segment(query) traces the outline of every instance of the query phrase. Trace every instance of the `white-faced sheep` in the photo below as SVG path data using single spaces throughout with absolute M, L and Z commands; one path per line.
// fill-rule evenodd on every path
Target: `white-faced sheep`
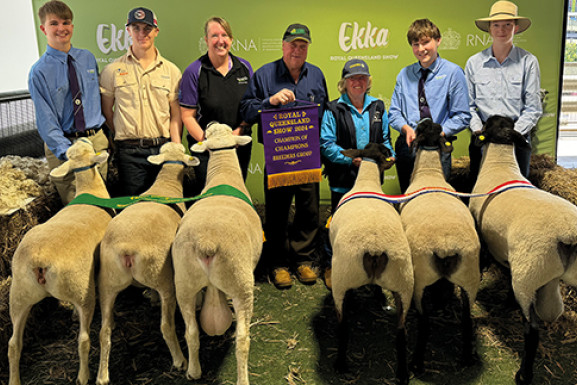
M 10 385 L 20 385 L 19 364 L 22 347 L 23 333 L 27 317 L 32 306 L 44 298 L 50 296 L 72 303 L 78 311 L 80 326 L 78 341 L 79 358 L 80 362 L 77 384 L 87 384 L 89 377 L 88 357 L 90 347 L 89 330 L 93 315 L 95 304 L 94 266 L 100 243 L 111 217 L 108 211 L 96 206 L 88 205 L 70 205 L 65 207 L 45 223 L 32 228 L 23 238 L 14 255 L 12 269 L 13 281 L 10 293 L 10 314 L 13 326 L 13 334 L 9 342 L 8 353 L 10 364 Z M 107 161 L 108 153 L 95 154 L 91 142 L 80 139 L 67 150 L 68 160 L 50 173 L 58 178 L 74 171 L 77 185 L 77 194 L 89 193 L 101 198 L 110 198 L 104 182 L 98 171 L 98 164 Z
M 397 356 L 397 369 L 396 374 L 401 384 L 407 384 L 409 380 L 406 355 L 406 334 L 405 323 L 411 300 L 414 281 L 410 250 L 398 212 L 390 203 L 378 199 L 366 198 L 359 198 L 343 203 L 351 195 L 360 192 L 370 192 L 382 194 L 381 175 L 385 169 L 391 166 L 393 162 L 390 158 L 390 152 L 381 144 L 370 143 L 362 150 L 347 150 L 342 153 L 352 158 L 363 157 L 354 186 L 343 198 L 330 223 L 330 239 L 333 251 L 332 264 L 332 291 L 339 323 L 338 331 L 339 345 L 336 370 L 346 370 L 346 352 L 348 341 L 347 308 L 345 297 L 347 291 L 369 284 L 374 284 L 393 292 L 398 313 L 398 318 L 396 338 Z
M 144 201 L 127 207 L 109 223 L 101 245 L 100 259 L 101 265 L 98 278 L 102 324 L 100 335 L 100 365 L 96 384 L 101 385 L 109 384 L 109 372 L 108 368 L 111 345 L 111 332 L 113 321 L 113 306 L 118 293 L 134 283 L 152 288 L 159 293 L 161 301 L 161 331 L 171 353 L 174 367 L 185 370 L 186 363 L 175 333 L 174 317 L 176 306 L 173 269 L 170 249 L 182 216 L 185 211 L 184 204 L 170 205 L 148 201 Z M 147 157 L 149 161 L 162 167 L 154 183 L 143 195 L 151 195 L 170 198 L 182 198 L 184 167 L 197 165 L 199 160 L 186 155 L 182 144 L 169 142 L 162 146 L 159 155 Z
M 443 192 L 429 192 L 418 196 L 400 206 L 401 217 L 412 255 L 415 285 L 414 290 L 414 301 L 419 314 L 419 327 L 417 343 L 412 362 L 413 371 L 418 375 L 424 371 L 424 357 L 429 331 L 429 320 L 427 307 L 422 305 L 425 288 L 444 278 L 461 288 L 463 337 L 463 362 L 470 365 L 473 360 L 473 330 L 471 316 L 471 307 L 475 300 L 480 283 L 480 273 L 479 262 L 480 244 L 473 218 L 467 207 L 459 198 Z M 419 124 L 416 138 L 413 144 L 417 150 L 414 170 L 406 195 L 429 188 L 438 188 L 448 191 L 456 191 L 445 181 L 440 159 L 440 152 L 452 152 L 451 138 L 442 137 L 442 127 L 428 119 Z
M 561 280 L 570 285 L 577 285 L 577 207 L 565 200 L 537 188 L 516 188 L 486 197 L 471 198 L 469 206 L 488 251 L 501 263 L 510 267 L 513 291 L 522 311 L 526 325 L 524 351 L 521 366 L 515 378 L 517 384 L 531 384 L 533 377 L 533 366 L 539 339 L 539 319 L 549 322 L 556 320 L 563 313 L 563 303 L 559 285 Z M 488 119 L 477 140 L 484 142 L 481 169 L 472 193 L 485 193 L 507 182 L 518 180 L 525 181 L 519 170 L 514 153 L 514 145 L 527 146 L 526 140 L 514 129 L 513 120 L 498 115 Z
M 177 299 L 186 327 L 186 337 L 189 353 L 188 378 L 197 379 L 202 375 L 199 360 L 199 332 L 195 313 L 197 293 L 206 286 L 207 290 L 200 316 L 200 322 L 203 329 L 209 335 L 223 334 L 232 322 L 232 315 L 225 296 L 231 297 L 236 314 L 236 339 L 237 385 L 249 385 L 248 363 L 250 340 L 249 331 L 253 308 L 254 277 L 253 272 L 261 253 L 263 237 L 260 218 L 251 205 L 235 196 L 215 194 L 200 200 L 191 206 L 183 218 L 175 239 L 172 250 L 175 273 L 175 283 Z M 192 151 L 210 151 L 207 174 L 207 181 L 203 193 L 216 186 L 227 185 L 234 187 L 250 199 L 249 193 L 245 186 L 235 150 L 235 146 L 249 143 L 252 138 L 245 136 L 234 136 L 230 127 L 223 124 L 212 123 L 206 130 L 206 140 L 193 146 Z

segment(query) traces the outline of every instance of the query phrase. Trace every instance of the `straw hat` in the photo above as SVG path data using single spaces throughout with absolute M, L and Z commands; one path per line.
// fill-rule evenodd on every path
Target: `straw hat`
M 478 19 L 475 22 L 479 29 L 485 32 L 489 32 L 490 23 L 491 21 L 506 20 L 517 20 L 519 28 L 517 33 L 521 33 L 530 27 L 531 23 L 531 20 L 525 17 L 518 16 L 518 7 L 513 3 L 509 1 L 496 1 L 490 9 L 490 17 Z

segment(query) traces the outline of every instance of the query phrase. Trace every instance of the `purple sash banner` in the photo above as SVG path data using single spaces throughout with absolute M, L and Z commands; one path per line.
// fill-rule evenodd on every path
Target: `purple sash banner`
M 281 109 L 261 110 L 261 125 L 263 132 L 263 139 L 268 188 L 297 185 L 301 184 L 321 182 L 321 174 L 319 113 L 317 104 L 299 106 Z

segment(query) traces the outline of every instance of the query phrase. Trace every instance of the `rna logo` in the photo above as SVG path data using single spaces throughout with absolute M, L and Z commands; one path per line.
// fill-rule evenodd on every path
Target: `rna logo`
M 450 28 L 445 32 L 443 33 L 442 44 L 442 48 L 448 50 L 456 50 L 460 47 L 461 41 L 461 35 Z
M 368 21 L 366 27 L 359 27 L 358 22 L 351 23 L 345 22 L 341 24 L 339 31 L 339 46 L 344 52 L 348 52 L 352 50 L 373 48 L 380 47 L 387 47 L 389 40 L 389 29 L 374 27 Z

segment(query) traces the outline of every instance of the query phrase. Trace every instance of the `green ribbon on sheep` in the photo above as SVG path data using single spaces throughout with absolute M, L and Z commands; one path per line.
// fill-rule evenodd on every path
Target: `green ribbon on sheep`
M 233 186 L 227 185 L 219 185 L 209 189 L 204 193 L 194 197 L 186 198 L 174 198 L 150 195 L 118 197 L 114 198 L 103 198 L 97 197 L 91 194 L 80 194 L 71 201 L 68 205 L 85 204 L 115 209 L 123 209 L 133 204 L 144 201 L 154 202 L 164 204 L 172 204 L 198 200 L 209 197 L 222 195 L 235 197 L 240 199 L 247 203 L 254 208 L 251 200 L 242 192 Z

